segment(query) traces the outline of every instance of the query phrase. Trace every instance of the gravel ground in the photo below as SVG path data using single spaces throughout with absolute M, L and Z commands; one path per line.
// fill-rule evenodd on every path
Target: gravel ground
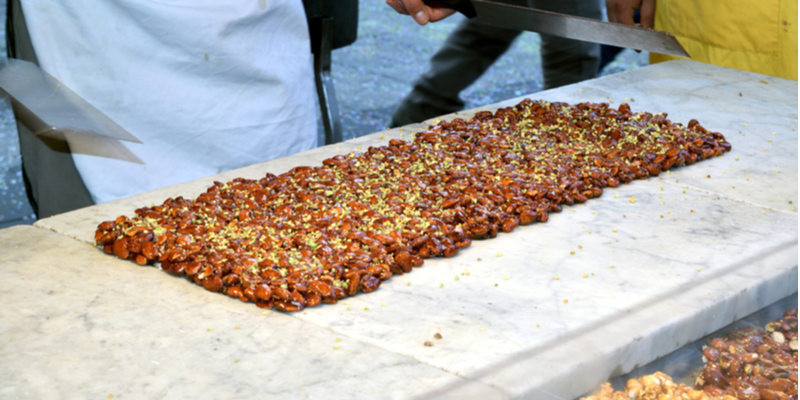
M 31 224 L 36 220 L 27 198 L 22 179 L 20 152 L 16 124 L 9 102 L 6 98 L 0 96 L 0 148 L 4 149 L 0 154 L 0 228 L 22 224 Z M 1 16 L 4 28 L 0 31 L 0 60 L 5 61 L 7 57 L 5 24 L 6 13 L 4 11 Z M 0 9 L 5 10 L 6 0 L 1 0 Z
M 419 28 L 410 17 L 398 15 L 381 1 L 361 1 L 359 13 L 359 37 L 353 45 L 334 51 L 332 67 L 340 109 L 344 138 L 349 139 L 385 129 L 396 106 L 409 91 L 415 78 L 426 70 L 428 61 L 448 35 L 462 19 L 458 16 Z M 461 94 L 469 109 L 530 93 L 540 92 L 542 85 L 541 60 L 538 34 L 526 33 L 519 38 L 508 52 L 478 81 Z M 13 115 L 7 101 L 0 99 L 0 144 L 5 150 L 0 155 L 0 228 L 20 224 L 32 224 L 35 219 L 27 199 L 22 181 L 18 139 Z M 625 50 L 602 74 L 615 73 L 647 65 L 647 54 Z M 5 34 L 5 28 L 0 33 L 0 59 L 6 59 Z M 324 144 L 324 134 L 320 121 L 318 127 L 320 142 Z M 0 0 L 0 4 L 5 10 L 6 0 Z

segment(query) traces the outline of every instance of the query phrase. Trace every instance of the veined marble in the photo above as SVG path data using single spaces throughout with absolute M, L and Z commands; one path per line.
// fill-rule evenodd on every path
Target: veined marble
M 463 378 L 288 315 L 260 309 L 229 298 L 200 290 L 187 282 L 149 268 L 129 268 L 129 263 L 108 257 L 65 236 L 24 225 L 0 231 L 0 248 L 5 256 L 0 261 L 0 322 L 0 398 L 7 399 L 127 399 L 212 399 L 251 398 L 326 399 L 355 398 L 381 399 L 420 396 L 442 385 L 457 385 Z M 479 382 L 470 381 L 448 396 L 455 399 L 470 396 L 498 399 L 507 397 L 500 391 Z
M 323 398 L 365 389 L 364 397 L 445 397 L 570 398 L 587 392 L 611 376 L 627 372 L 797 290 L 797 157 L 797 82 L 680 60 L 539 93 L 532 98 L 570 102 L 628 101 L 634 111 L 667 112 L 670 119 L 686 124 L 693 117 L 708 129 L 722 132 L 734 146 L 730 153 L 644 181 L 607 189 L 602 197 L 552 215 L 549 222 L 520 228 L 493 240 L 477 242 L 454 258 L 429 260 L 410 274 L 393 277 L 374 293 L 288 315 L 262 315 L 260 309 L 204 290 L 185 280 L 107 256 L 92 247 L 61 237 L 58 251 L 33 253 L 28 241 L 0 244 L 8 255 L 0 274 L 13 274 L 0 281 L 3 302 L 20 305 L 1 311 L 21 340 L 49 336 L 30 315 L 71 315 L 63 323 L 73 329 L 36 351 L 22 349 L 10 355 L 0 352 L 0 382 L 6 362 L 28 355 L 33 376 L 43 375 L 57 385 L 68 385 L 71 368 L 46 373 L 47 354 L 62 354 L 75 366 L 106 375 L 111 381 L 130 382 L 133 374 L 169 397 L 223 389 L 233 380 L 252 382 L 244 393 L 255 393 L 262 385 L 264 368 L 296 377 L 309 390 L 299 371 L 306 367 L 320 372 L 319 383 L 330 392 L 314 395 Z M 38 221 L 35 225 L 90 243 L 98 223 L 173 196 L 195 197 L 214 181 L 237 177 L 258 178 L 269 172 L 279 174 L 299 165 L 315 165 L 330 156 L 382 144 L 393 138 L 407 138 L 418 126 L 389 131 Z M 158 349 L 150 331 L 160 325 L 187 332 L 200 326 L 223 330 L 232 323 L 259 327 L 261 334 L 242 342 L 232 339 L 241 329 L 210 340 L 232 355 L 244 347 L 262 359 L 240 375 L 205 361 L 220 355 L 204 347 L 203 336 L 194 336 L 175 358 L 170 374 L 157 374 L 135 351 Z M 20 298 L 20 291 L 47 285 L 52 274 L 73 291 L 54 302 L 40 290 L 36 298 L 47 307 Z M 306 349 L 310 338 L 338 337 L 359 345 L 358 363 L 327 347 Z M 89 320 L 106 321 L 93 337 L 79 319 L 92 298 L 102 299 L 114 294 Z M 134 361 L 110 374 L 98 356 L 133 357 Z M 288 379 L 267 393 L 302 397 L 293 381 Z M 22 286 L 8 285 L 24 272 L 23 264 L 43 269 Z M 381 375 L 374 391 L 357 383 L 361 377 Z M 254 367 L 274 364 L 275 359 L 289 363 L 286 368 Z M 82 348 L 91 356 L 78 359 L 71 348 Z M 359 363 L 342 383 L 335 377 Z M 518 104 L 521 97 L 482 109 Z M 13 239 L 24 232 L 5 230 L 0 233 Z M 441 118 L 469 117 L 478 109 Z M 300 354 L 289 362 L 287 348 Z M 202 370 L 186 378 L 186 368 Z M 144 302 L 135 293 L 151 293 Z

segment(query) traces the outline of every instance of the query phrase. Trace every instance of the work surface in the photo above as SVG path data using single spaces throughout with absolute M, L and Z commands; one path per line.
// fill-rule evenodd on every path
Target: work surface
M 568 102 L 628 101 L 634 111 L 668 112 L 671 120 L 686 123 L 693 117 L 709 130 L 722 132 L 734 147 L 729 154 L 606 191 L 603 196 L 552 215 L 549 222 L 522 227 L 492 240 L 477 242 L 454 258 L 429 260 L 410 274 L 392 277 L 376 292 L 292 314 L 277 313 L 206 291 L 184 279 L 110 257 L 91 245 L 96 224 L 173 196 L 195 197 L 213 182 L 282 173 L 298 165 L 318 165 L 324 158 L 412 136 L 413 127 L 388 131 L 250 167 L 41 220 L 35 226 L 0 230 L 0 299 L 5 304 L 0 313 L 0 396 L 14 398 L 101 397 L 128 398 L 220 398 L 262 395 L 295 398 L 571 398 L 590 390 L 608 377 L 627 372 L 758 309 L 797 291 L 797 82 L 691 62 L 670 62 L 536 94 L 532 98 Z M 521 97 L 488 108 L 517 104 Z

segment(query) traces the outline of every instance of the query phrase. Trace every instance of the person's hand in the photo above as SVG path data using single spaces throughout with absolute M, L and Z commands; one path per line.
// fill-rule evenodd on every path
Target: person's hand
M 656 0 L 606 0 L 608 18 L 610 22 L 620 23 L 630 25 L 634 25 L 634 10 L 640 9 L 641 27 L 653 29 L 654 25 L 654 17 Z
M 430 22 L 435 22 L 443 19 L 455 13 L 455 10 L 448 8 L 431 6 L 424 4 L 422 0 L 386 0 L 386 4 L 391 7 L 400 14 L 409 15 L 420 25 L 424 25 Z

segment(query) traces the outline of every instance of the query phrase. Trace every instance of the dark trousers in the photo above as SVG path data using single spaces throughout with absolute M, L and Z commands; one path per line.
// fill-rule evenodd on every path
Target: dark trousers
M 402 101 L 392 116 L 392 127 L 400 126 L 423 121 L 427 119 L 461 110 L 465 105 L 459 94 L 481 77 L 490 66 L 506 52 L 521 31 L 487 25 L 473 19 L 462 22 L 449 36 L 441 48 L 431 59 L 429 70 L 416 81 L 411 92 Z M 547 35 L 541 35 L 542 64 L 545 90 L 594 78 L 598 70 L 600 52 L 599 45 Z M 531 7 L 598 20 L 602 18 L 600 0 L 528 0 Z
M 22 160 L 22 172 L 27 194 L 32 207 L 38 218 L 43 218 L 95 204 L 76 168 L 68 145 L 64 140 L 48 139 L 37 136 L 21 123 L 17 122 Z M 10 57 L 32 62 L 38 65 L 38 61 L 32 45 L 19 0 L 9 0 L 7 26 L 8 53 Z

